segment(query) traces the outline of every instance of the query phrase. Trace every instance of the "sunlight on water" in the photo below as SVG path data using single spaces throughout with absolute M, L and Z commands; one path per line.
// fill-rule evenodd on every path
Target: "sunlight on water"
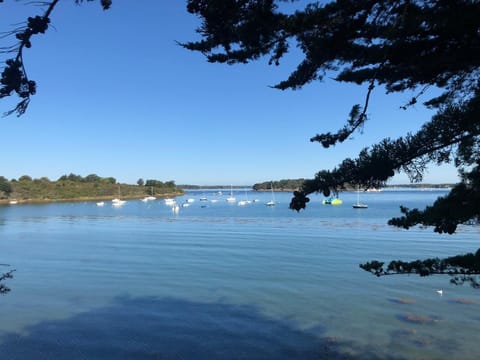
M 203 206 L 196 201 L 176 214 L 160 200 L 149 203 L 131 200 L 121 208 L 96 207 L 94 202 L 27 205 L 0 208 L 0 263 L 9 263 L 17 270 L 14 279 L 7 282 L 12 292 L 1 298 L 0 352 L 14 358 L 149 358 L 196 359 L 254 358 L 267 359 L 399 359 L 477 359 L 480 353 L 477 348 L 480 302 L 479 290 L 449 285 L 449 278 L 404 276 L 376 278 L 359 269 L 358 264 L 370 260 L 413 259 L 476 251 L 480 232 L 478 227 L 461 227 L 455 236 L 433 234 L 431 229 L 398 230 L 385 224 L 388 218 L 399 215 L 399 204 L 422 207 L 443 192 L 385 192 L 364 195 L 370 209 L 360 211 L 350 208 L 356 196 L 345 192 L 343 206 L 326 206 L 315 196 L 307 210 L 299 213 L 288 210 L 289 194 L 276 194 L 277 207 L 265 207 L 267 194 L 249 194 L 250 198 L 260 197 L 262 201 L 242 207 L 221 201 Z M 179 203 L 197 193 L 178 199 Z M 440 297 L 437 289 L 445 290 Z

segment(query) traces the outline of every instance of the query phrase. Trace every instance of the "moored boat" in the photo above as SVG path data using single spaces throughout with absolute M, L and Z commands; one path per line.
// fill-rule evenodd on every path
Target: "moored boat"
M 339 205 L 343 204 L 343 201 L 341 199 L 337 198 L 332 198 L 331 197 L 324 199 L 322 202 L 322 204 L 327 205 Z

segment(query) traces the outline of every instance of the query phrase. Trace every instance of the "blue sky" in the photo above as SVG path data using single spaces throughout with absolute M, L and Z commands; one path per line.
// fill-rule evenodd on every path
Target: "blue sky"
M 387 97 L 379 87 L 373 92 L 368 113 L 371 119 L 362 133 L 330 150 L 308 140 L 316 133 L 338 130 L 344 123 L 353 104 L 364 102 L 367 87 L 335 83 L 330 80 L 309 85 L 298 91 L 279 91 L 268 87 L 286 78 L 298 61 L 298 54 L 293 53 L 278 67 L 268 66 L 266 59 L 250 64 L 232 66 L 208 63 L 200 54 L 190 52 L 176 45 L 175 41 L 185 42 L 196 39 L 195 29 L 199 20 L 187 13 L 184 1 L 137 1 L 115 0 L 110 10 L 102 11 L 98 1 L 77 6 L 71 1 L 61 1 L 52 16 L 52 25 L 45 36 L 38 36 L 24 55 L 29 76 L 37 82 L 38 89 L 25 116 L 1 118 L 3 159 L 0 174 L 10 179 L 26 174 L 35 178 L 45 176 L 53 180 L 65 174 L 112 176 L 121 182 L 134 183 L 139 179 L 173 180 L 178 184 L 214 185 L 219 184 L 249 185 L 258 182 L 291 178 L 312 178 L 318 170 L 334 168 L 346 157 L 355 158 L 360 150 L 386 137 L 395 138 L 417 129 L 431 115 L 420 105 L 405 112 L 398 108 L 412 96 L 407 93 Z M 37 13 L 40 9 L 10 1 L 0 5 L 0 18 L 2 30 Z M 423 181 L 433 183 L 458 181 L 455 168 L 432 165 Z M 1 100 L 0 113 L 11 109 L 17 99 Z M 407 183 L 407 177 L 401 174 L 395 176 L 391 183 Z

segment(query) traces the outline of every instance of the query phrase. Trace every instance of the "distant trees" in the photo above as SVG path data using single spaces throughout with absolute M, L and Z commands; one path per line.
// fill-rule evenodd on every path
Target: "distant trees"
M 306 179 L 284 179 L 276 181 L 270 181 L 259 183 L 253 185 L 253 190 L 258 191 L 270 190 L 273 184 L 273 190 L 284 191 L 286 190 L 291 191 L 301 189 L 305 180 Z
M 12 191 L 12 188 L 10 183 L 5 177 L 1 176 L 0 177 L 0 198 L 2 195 L 2 193 L 6 196 L 8 197 Z
M 18 180 L 18 181 L 25 182 L 31 182 L 32 180 L 32 178 L 31 177 L 27 175 L 22 175 L 24 176 L 20 176 Z
M 164 182 L 157 180 L 153 180 L 149 179 L 151 180 L 146 180 L 144 187 L 152 187 L 156 189 L 177 189 L 177 187 L 174 181 L 172 180 Z
M 140 177 L 137 181 L 137 185 L 140 186 L 144 186 L 145 184 L 144 180 L 141 178 Z
M 22 201 L 54 200 L 97 199 L 103 198 L 107 199 L 118 195 L 119 187 L 121 185 L 121 193 L 122 197 L 141 197 L 150 192 L 150 188 L 146 189 L 145 186 L 123 184 L 119 184 L 114 177 L 101 177 L 95 174 L 90 174 L 84 177 L 77 174 L 71 173 L 67 175 L 63 175 L 55 181 L 51 181 L 46 177 L 34 179 L 27 175 L 23 175 L 17 180 L 13 179 L 9 181 L 4 177 L 0 175 L 0 199 L 15 198 Z M 179 194 L 183 191 L 177 187 L 174 181 L 163 182 L 158 180 L 148 180 L 149 186 L 154 186 L 156 195 Z
M 68 175 L 63 175 L 56 181 L 67 181 L 83 183 L 100 183 L 116 184 L 117 180 L 113 177 L 109 177 L 103 178 L 95 174 L 90 174 L 85 177 L 75 174 L 71 173 Z
M 91 174 L 87 175 L 84 179 L 85 182 L 89 182 L 91 183 L 93 182 L 97 182 L 101 180 L 101 179 L 98 175 L 94 174 Z

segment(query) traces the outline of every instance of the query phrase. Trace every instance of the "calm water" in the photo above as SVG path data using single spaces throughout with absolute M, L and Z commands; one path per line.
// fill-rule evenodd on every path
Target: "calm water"
M 0 298 L 0 353 L 2 359 L 400 359 L 478 359 L 480 355 L 478 332 L 480 325 L 480 292 L 467 286 L 451 286 L 447 277 L 396 276 L 377 278 L 359 269 L 358 264 L 369 260 L 410 259 L 474 252 L 479 246 L 480 228 L 463 226 L 455 236 L 433 234 L 432 229 L 399 230 L 385 225 L 388 218 L 399 215 L 399 204 L 419 208 L 445 193 L 440 191 L 389 191 L 362 194 L 362 201 L 370 206 L 365 210 L 351 209 L 357 194 L 342 193 L 342 206 L 321 205 L 321 197 L 313 197 L 308 210 L 298 213 L 287 210 L 291 193 L 276 193 L 277 207 L 264 206 L 271 194 L 236 191 L 237 200 L 259 198 L 259 202 L 244 206 L 228 204 L 223 197 L 207 192 L 191 192 L 177 201 L 193 198 L 197 200 L 176 214 L 160 200 L 150 202 L 128 201 L 122 208 L 112 208 L 110 202 L 99 208 L 93 202 L 6 206 L 0 207 L 0 263 L 7 263 L 17 270 L 14 279 L 7 282 L 13 291 Z M 218 202 L 199 202 L 203 195 Z M 421 322 L 409 322 L 408 318 L 422 318 Z M 436 294 L 438 289 L 444 289 L 443 297 Z M 411 303 L 401 303 L 403 298 L 411 299 Z

